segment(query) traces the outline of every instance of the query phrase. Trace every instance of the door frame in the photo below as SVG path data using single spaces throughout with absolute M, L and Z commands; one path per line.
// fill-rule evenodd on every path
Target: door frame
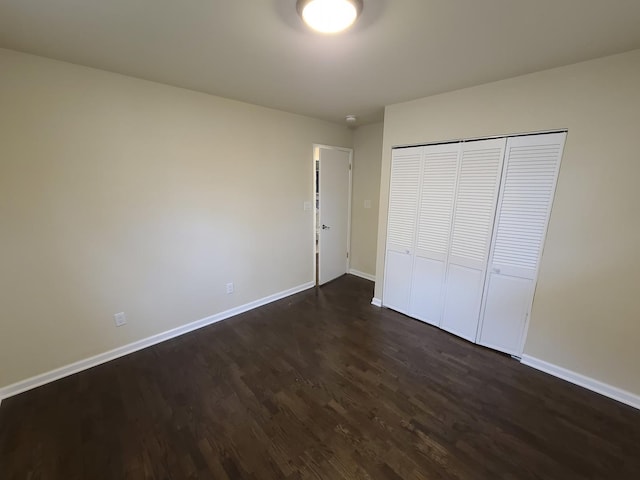
M 353 153 L 353 148 L 333 146 L 313 143 L 312 146 L 312 152 L 313 204 L 312 208 L 313 212 L 313 247 L 312 251 L 313 273 L 313 281 L 316 286 L 319 286 L 318 268 L 316 260 L 316 232 L 319 211 L 321 208 L 321 200 L 317 182 L 320 174 L 316 175 L 316 164 L 320 159 L 320 148 L 340 151 L 349 153 L 348 203 L 347 208 L 347 247 L 346 272 L 349 274 L 351 257 L 351 231 L 352 209 Z M 318 235 L 318 260 L 321 250 L 321 237 Z M 318 201 L 318 208 L 316 208 L 316 200 Z M 318 196 L 316 199 L 316 191 Z

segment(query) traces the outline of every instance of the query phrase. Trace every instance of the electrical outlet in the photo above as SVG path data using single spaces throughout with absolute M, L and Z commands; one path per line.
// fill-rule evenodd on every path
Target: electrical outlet
M 366 209 L 370 209 L 371 207 L 371 200 L 364 200 L 364 208 Z
M 312 202 L 310 201 L 305 201 L 303 205 L 304 211 L 311 211 L 312 209 Z
M 226 284 L 226 293 L 228 294 L 232 294 L 234 291 L 234 284 L 231 282 Z
M 126 316 L 124 312 L 120 312 L 113 315 L 115 323 L 116 326 L 119 327 L 125 325 L 127 322 Z

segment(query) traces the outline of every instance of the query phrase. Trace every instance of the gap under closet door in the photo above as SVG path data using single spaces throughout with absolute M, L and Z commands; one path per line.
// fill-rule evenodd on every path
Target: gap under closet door
M 506 139 L 496 139 L 473 141 L 463 143 L 457 184 L 453 218 L 452 234 L 446 274 L 446 289 L 441 328 L 475 343 L 477 333 L 490 245 L 495 217 Z
M 494 237 L 492 245 L 483 310 L 478 337 L 479 344 L 517 356 L 522 354 L 525 333 L 534 293 L 538 269 L 548 225 L 566 133 L 556 133 L 509 138 L 507 143 L 505 172 L 499 197 Z
M 451 235 L 451 229 L 459 160 L 462 142 L 424 146 L 423 164 L 414 260 L 409 315 L 420 320 L 438 326 L 441 322 L 445 276 Z

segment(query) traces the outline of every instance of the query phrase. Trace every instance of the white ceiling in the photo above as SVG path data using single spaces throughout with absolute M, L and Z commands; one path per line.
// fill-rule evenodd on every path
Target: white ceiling
M 0 0 L 0 47 L 27 52 L 341 123 L 347 114 L 358 114 L 360 124 L 381 120 L 385 105 L 616 53 L 640 48 L 640 0 L 364 0 L 364 12 L 353 30 L 339 36 L 320 36 L 305 29 L 296 13 L 294 0 Z

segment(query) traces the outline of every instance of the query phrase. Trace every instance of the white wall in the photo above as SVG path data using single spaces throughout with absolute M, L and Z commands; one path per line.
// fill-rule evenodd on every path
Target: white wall
M 525 353 L 636 394 L 640 394 L 640 347 L 640 253 L 640 163 L 637 140 L 640 129 L 640 50 L 386 107 L 385 118 L 378 240 L 376 298 L 382 298 L 391 146 L 464 138 L 568 128 L 568 135 L 535 298 Z
M 352 147 L 352 135 L 347 127 L 141 80 L 0 49 L 0 366 L 0 387 L 313 280 L 313 212 L 303 210 L 303 201 L 312 201 L 312 143 Z M 124 310 L 130 323 L 118 329 L 114 326 L 112 314 Z M 225 295 L 225 283 L 235 281 L 235 295 Z
M 353 140 L 354 151 L 353 168 L 351 248 L 350 252 L 351 258 L 350 268 L 375 277 L 379 204 L 379 195 L 383 132 L 383 122 L 359 127 L 354 131 Z M 365 201 L 370 201 L 370 208 L 365 208 Z

